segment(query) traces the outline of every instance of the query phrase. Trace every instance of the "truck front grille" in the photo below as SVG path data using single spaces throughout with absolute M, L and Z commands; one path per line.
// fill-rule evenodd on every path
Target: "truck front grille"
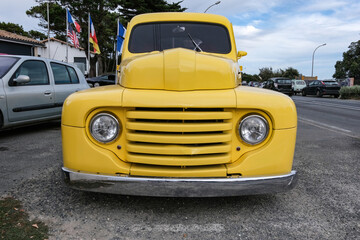
M 127 152 L 127 162 L 156 165 L 181 166 L 186 166 L 209 165 L 226 163 L 230 162 L 232 119 L 233 115 L 231 111 L 227 111 L 218 108 L 214 109 L 193 108 L 189 109 L 181 108 L 137 108 L 126 111 L 126 123 L 125 127 L 127 142 L 126 146 Z

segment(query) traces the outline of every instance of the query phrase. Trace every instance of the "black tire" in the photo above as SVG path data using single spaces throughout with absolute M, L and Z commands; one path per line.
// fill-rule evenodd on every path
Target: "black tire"
M 0 112 L 0 130 L 3 126 L 4 120 L 3 119 L 3 115 L 1 111 Z
M 95 82 L 94 85 L 94 87 L 99 87 L 101 85 L 97 82 Z
M 339 98 L 339 95 L 337 94 L 333 96 L 335 97 L 333 98 Z
M 316 92 L 316 96 L 318 97 L 322 97 L 322 95 L 318 89 Z
M 302 90 L 301 94 L 303 95 L 301 96 L 306 96 L 306 94 L 304 90 Z

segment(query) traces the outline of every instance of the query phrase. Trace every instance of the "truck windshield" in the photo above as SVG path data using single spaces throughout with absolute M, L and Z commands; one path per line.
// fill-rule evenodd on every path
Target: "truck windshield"
M 10 57 L 0 57 L 0 78 L 2 78 L 9 70 L 19 59 L 20 58 Z
M 129 42 L 129 51 L 133 53 L 141 53 L 155 51 L 160 51 L 175 48 L 183 48 L 213 53 L 226 54 L 231 51 L 231 46 L 229 34 L 227 28 L 221 25 L 217 24 L 193 22 L 157 22 L 155 23 L 149 23 L 136 25 L 132 30 Z

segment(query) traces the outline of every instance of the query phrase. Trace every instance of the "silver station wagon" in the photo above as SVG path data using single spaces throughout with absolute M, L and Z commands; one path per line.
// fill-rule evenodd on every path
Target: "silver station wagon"
M 53 60 L 38 57 L 22 56 L 2 55 L 0 58 L 0 129 L 21 125 L 36 123 L 42 121 L 57 119 L 61 118 L 62 107 L 64 100 L 71 94 L 80 90 L 89 88 L 81 71 L 73 65 Z

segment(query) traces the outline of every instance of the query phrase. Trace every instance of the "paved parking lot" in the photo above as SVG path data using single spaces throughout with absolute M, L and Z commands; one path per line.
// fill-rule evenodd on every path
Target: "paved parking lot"
M 62 164 L 61 149 L 61 135 L 59 122 L 52 123 L 0 132 L 0 194 L 13 196 L 21 200 L 31 215 L 44 221 L 50 226 L 52 238 L 58 239 L 236 239 L 357 239 L 360 235 L 360 179 L 359 175 L 360 137 L 355 133 L 349 133 L 324 127 L 308 121 L 299 120 L 297 139 L 293 168 L 299 171 L 298 185 L 290 192 L 274 195 L 223 198 L 164 198 L 134 197 L 80 192 L 66 188 L 61 179 L 60 168 Z M 297 103 L 300 118 L 311 120 L 312 114 L 301 103 Z M 328 121 L 326 124 L 348 130 Z

